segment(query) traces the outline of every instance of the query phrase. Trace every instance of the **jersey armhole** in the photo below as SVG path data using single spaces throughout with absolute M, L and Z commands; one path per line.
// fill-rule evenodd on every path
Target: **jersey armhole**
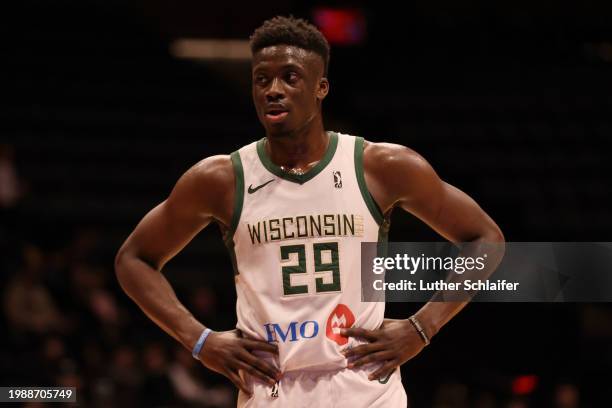
M 380 208 L 373 198 L 367 187 L 364 174 L 363 160 L 364 142 L 363 137 L 355 137 L 355 144 L 354 157 L 355 171 L 360 192 L 364 201 L 372 216 L 379 226 L 382 226 L 385 221 L 384 216 Z

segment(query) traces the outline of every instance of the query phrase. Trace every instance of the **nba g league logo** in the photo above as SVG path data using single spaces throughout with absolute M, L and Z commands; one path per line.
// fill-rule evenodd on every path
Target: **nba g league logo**
M 333 171 L 334 186 L 339 189 L 342 188 L 342 181 L 341 172 L 339 171 Z

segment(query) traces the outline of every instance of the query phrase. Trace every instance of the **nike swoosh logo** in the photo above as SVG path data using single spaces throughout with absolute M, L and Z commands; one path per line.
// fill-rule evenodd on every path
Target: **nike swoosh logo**
M 379 378 L 378 381 L 381 384 L 386 384 L 389 380 L 392 374 L 393 374 L 393 370 L 392 372 L 388 374 L 385 378 Z
M 254 188 L 253 188 L 251 183 L 248 188 L 248 193 L 251 194 L 255 193 L 255 192 L 264 187 L 275 180 L 276 179 L 272 179 L 268 181 Z

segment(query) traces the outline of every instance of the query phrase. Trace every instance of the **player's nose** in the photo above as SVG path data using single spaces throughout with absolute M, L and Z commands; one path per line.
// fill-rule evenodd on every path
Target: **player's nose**
M 279 81 L 276 77 L 272 82 L 268 88 L 265 93 L 266 99 L 268 101 L 273 101 L 281 99 L 285 97 L 284 91 Z

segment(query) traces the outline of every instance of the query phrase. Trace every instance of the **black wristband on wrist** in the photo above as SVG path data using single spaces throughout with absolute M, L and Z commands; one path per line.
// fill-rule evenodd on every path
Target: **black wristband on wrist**
M 410 317 L 409 316 L 409 320 L 415 328 L 421 337 L 426 346 L 430 344 L 430 340 L 429 338 L 422 327 L 419 322 L 414 315 Z

